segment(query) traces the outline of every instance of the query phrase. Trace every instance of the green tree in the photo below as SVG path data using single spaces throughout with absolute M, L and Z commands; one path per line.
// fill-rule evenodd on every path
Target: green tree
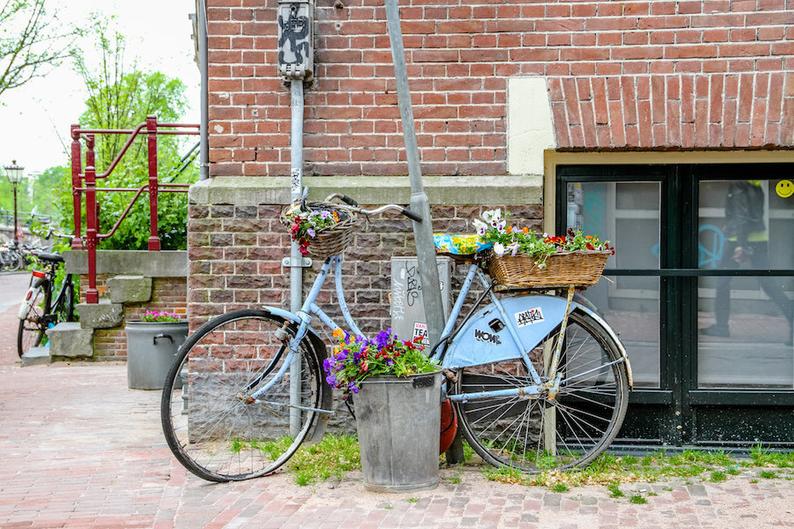
M 98 65 L 89 65 L 81 54 L 76 54 L 75 64 L 89 94 L 79 123 L 85 128 L 132 129 L 144 122 L 147 116 L 155 115 L 161 123 L 179 121 L 187 105 L 184 85 L 181 80 L 171 78 L 162 72 L 140 70 L 133 64 L 129 68 L 125 63 L 125 42 L 122 35 L 108 29 L 107 22 L 97 26 L 96 45 L 101 54 Z M 159 195 L 158 226 L 163 249 L 186 248 L 186 229 L 187 207 L 185 194 L 164 193 Z M 148 165 L 146 135 L 141 135 L 135 141 L 109 177 L 98 181 L 98 187 L 115 187 L 138 188 L 148 182 Z M 142 194 L 114 236 L 102 243 L 102 248 L 131 249 L 146 249 L 149 235 L 149 211 L 147 195 Z M 158 165 L 161 182 L 194 182 L 199 174 L 194 162 L 180 172 L 183 165 L 180 152 L 189 150 L 189 140 L 173 136 L 158 136 Z M 126 208 L 134 193 L 99 193 L 100 213 L 100 233 L 109 231 Z M 106 171 L 122 149 L 128 137 L 124 135 L 99 135 L 96 139 L 96 166 L 98 174 Z M 72 207 L 70 197 L 62 194 L 59 199 L 59 207 L 65 220 L 69 224 Z M 68 175 L 62 178 L 62 188 L 69 189 Z
M 47 0 L 5 0 L 0 2 L 0 99 L 6 91 L 22 86 L 34 77 L 41 76 L 46 70 L 46 66 L 58 64 L 61 60 L 70 55 L 73 42 L 79 34 L 79 30 L 66 27 L 58 20 L 57 16 L 47 10 Z

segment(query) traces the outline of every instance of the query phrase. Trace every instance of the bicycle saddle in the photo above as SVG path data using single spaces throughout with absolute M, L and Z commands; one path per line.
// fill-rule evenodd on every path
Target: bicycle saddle
M 41 260 L 56 263 L 61 263 L 65 261 L 62 256 L 55 254 L 48 253 L 44 252 L 31 252 L 35 257 Z

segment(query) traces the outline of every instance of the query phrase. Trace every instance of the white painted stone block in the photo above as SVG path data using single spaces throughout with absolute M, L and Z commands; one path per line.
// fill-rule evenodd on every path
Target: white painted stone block
M 542 175 L 544 171 L 544 150 L 556 148 L 550 102 L 544 77 L 515 77 L 508 80 L 507 131 L 507 139 L 508 173 L 516 175 Z

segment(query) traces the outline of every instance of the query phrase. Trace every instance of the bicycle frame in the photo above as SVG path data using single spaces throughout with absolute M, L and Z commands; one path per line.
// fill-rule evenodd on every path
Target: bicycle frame
M 442 368 L 449 369 L 483 365 L 506 359 L 521 360 L 527 369 L 529 383 L 522 387 L 452 395 L 447 396 L 454 401 L 464 401 L 520 395 L 529 398 L 536 398 L 545 392 L 556 392 L 561 378 L 556 373 L 568 315 L 573 309 L 579 309 L 593 316 L 609 330 L 603 320 L 588 309 L 572 301 L 574 289 L 569 289 L 568 298 L 536 294 L 525 295 L 500 299 L 492 290 L 491 281 L 476 264 L 471 264 L 455 303 L 446 322 L 439 345 L 431 357 L 441 363 Z M 289 342 L 288 355 L 273 378 L 249 397 L 258 400 L 283 378 L 298 353 L 299 345 L 309 331 L 313 317 L 317 317 L 323 325 L 332 330 L 340 327 L 315 301 L 333 269 L 338 304 L 348 328 L 357 335 L 363 335 L 353 318 L 346 303 L 342 277 L 342 255 L 326 258 L 300 310 L 290 320 L 299 325 Z M 529 357 L 529 353 L 559 327 L 560 331 L 548 371 L 552 375 L 544 382 Z M 490 303 L 474 312 L 486 296 L 482 295 L 461 324 L 456 327 L 456 323 L 475 280 L 484 288 Z M 627 355 L 621 346 L 622 355 L 631 379 Z M 291 314 L 281 309 L 266 307 L 272 313 Z M 616 343 L 621 344 L 613 332 Z

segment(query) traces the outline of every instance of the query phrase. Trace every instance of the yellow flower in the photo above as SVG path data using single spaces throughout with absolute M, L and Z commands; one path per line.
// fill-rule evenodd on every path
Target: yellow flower
M 333 330 L 332 335 L 335 339 L 340 339 L 344 337 L 344 332 L 341 328 L 337 328 Z

